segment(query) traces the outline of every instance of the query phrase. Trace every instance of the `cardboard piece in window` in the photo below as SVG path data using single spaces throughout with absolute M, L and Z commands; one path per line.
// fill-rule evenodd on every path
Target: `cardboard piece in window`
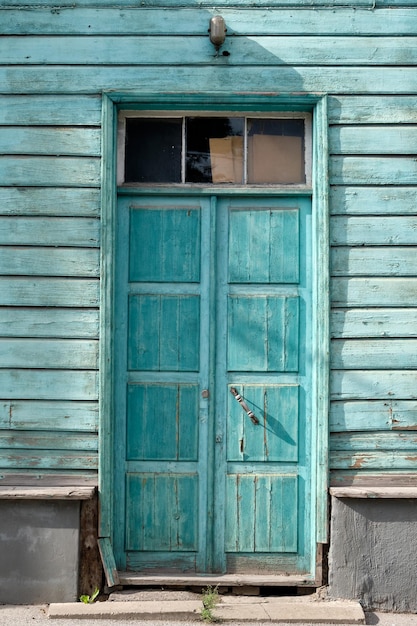
M 303 146 L 301 137 L 292 136 L 270 135 L 262 135 L 258 134 L 248 137 L 248 182 L 261 184 L 274 183 L 280 184 L 299 183 L 305 183 L 305 176 Z
M 212 183 L 243 183 L 243 137 L 237 136 L 230 136 L 223 138 L 209 138 L 212 176 Z

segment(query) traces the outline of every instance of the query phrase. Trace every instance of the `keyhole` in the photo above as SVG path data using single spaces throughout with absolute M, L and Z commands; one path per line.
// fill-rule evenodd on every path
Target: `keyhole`
M 244 447 L 244 440 L 242 439 L 240 439 L 240 453 L 244 454 L 243 453 Z

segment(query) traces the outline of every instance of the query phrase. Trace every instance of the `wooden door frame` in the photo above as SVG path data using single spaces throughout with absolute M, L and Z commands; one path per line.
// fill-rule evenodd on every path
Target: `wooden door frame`
M 313 320 L 312 357 L 312 447 L 315 457 L 312 464 L 316 518 L 312 523 L 314 541 L 313 554 L 321 551 L 316 545 L 328 542 L 328 417 L 329 395 L 329 227 L 328 200 L 328 132 L 327 99 L 325 94 L 288 95 L 211 93 L 199 94 L 175 94 L 103 93 L 102 98 L 102 160 L 101 183 L 101 253 L 99 403 L 99 500 L 100 504 L 99 527 L 99 543 L 108 585 L 113 586 L 119 582 L 112 550 L 112 540 L 114 532 L 114 406 L 114 345 L 113 341 L 114 311 L 115 234 L 117 201 L 116 171 L 117 139 L 117 115 L 119 109 L 159 110 L 252 111 L 275 112 L 295 110 L 313 112 L 312 192 L 307 193 L 312 196 L 312 252 L 313 268 L 312 305 Z M 258 196 L 278 196 L 300 194 L 300 188 L 282 187 L 228 188 L 224 194 L 243 193 Z M 177 193 L 213 194 L 213 189 L 208 186 L 204 188 L 179 188 Z M 161 193 L 161 189 L 141 189 L 137 192 L 143 194 Z M 319 566 L 316 571 L 315 584 L 321 584 Z

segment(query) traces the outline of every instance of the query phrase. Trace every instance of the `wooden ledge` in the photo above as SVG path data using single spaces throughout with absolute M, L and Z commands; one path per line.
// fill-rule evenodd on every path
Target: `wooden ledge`
M 97 481 L 96 477 L 88 477 L 64 475 L 50 475 L 36 476 L 28 474 L 11 474 L 0 477 L 0 499 L 7 500 L 25 499 L 46 500 L 52 499 L 57 500 L 87 500 L 93 497 L 97 489 Z
M 277 575 L 271 574 L 267 575 L 247 574 L 185 574 L 171 575 L 143 574 L 132 572 L 124 572 L 118 571 L 119 583 L 126 586 L 168 586 L 172 587 L 181 586 L 189 586 L 204 587 L 208 585 L 231 586 L 235 587 L 246 586 L 304 586 L 311 587 L 316 586 L 315 581 L 301 575 Z
M 417 486 L 372 486 L 350 486 L 330 487 L 330 495 L 337 498 L 355 498 L 408 499 L 417 499 Z
M 86 500 L 92 498 L 95 492 L 96 486 L 49 486 L 43 485 L 38 487 L 32 486 L 0 486 L 0 500 L 14 500 L 18 499 L 37 500 Z

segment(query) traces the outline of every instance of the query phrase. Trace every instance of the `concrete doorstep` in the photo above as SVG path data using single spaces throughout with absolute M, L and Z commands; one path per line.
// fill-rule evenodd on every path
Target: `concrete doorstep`
M 217 604 L 212 610 L 213 621 L 237 622 L 251 621 L 278 623 L 365 624 L 365 616 L 362 608 L 358 602 L 341 600 L 331 601 L 323 600 L 313 601 L 307 598 L 277 597 L 220 596 Z M 116 601 L 98 602 L 93 604 L 73 603 L 50 604 L 49 609 L 49 618 L 76 619 L 86 619 L 90 618 L 107 619 L 164 620 L 200 620 L 203 607 L 202 600 L 150 600 L 148 601 Z

